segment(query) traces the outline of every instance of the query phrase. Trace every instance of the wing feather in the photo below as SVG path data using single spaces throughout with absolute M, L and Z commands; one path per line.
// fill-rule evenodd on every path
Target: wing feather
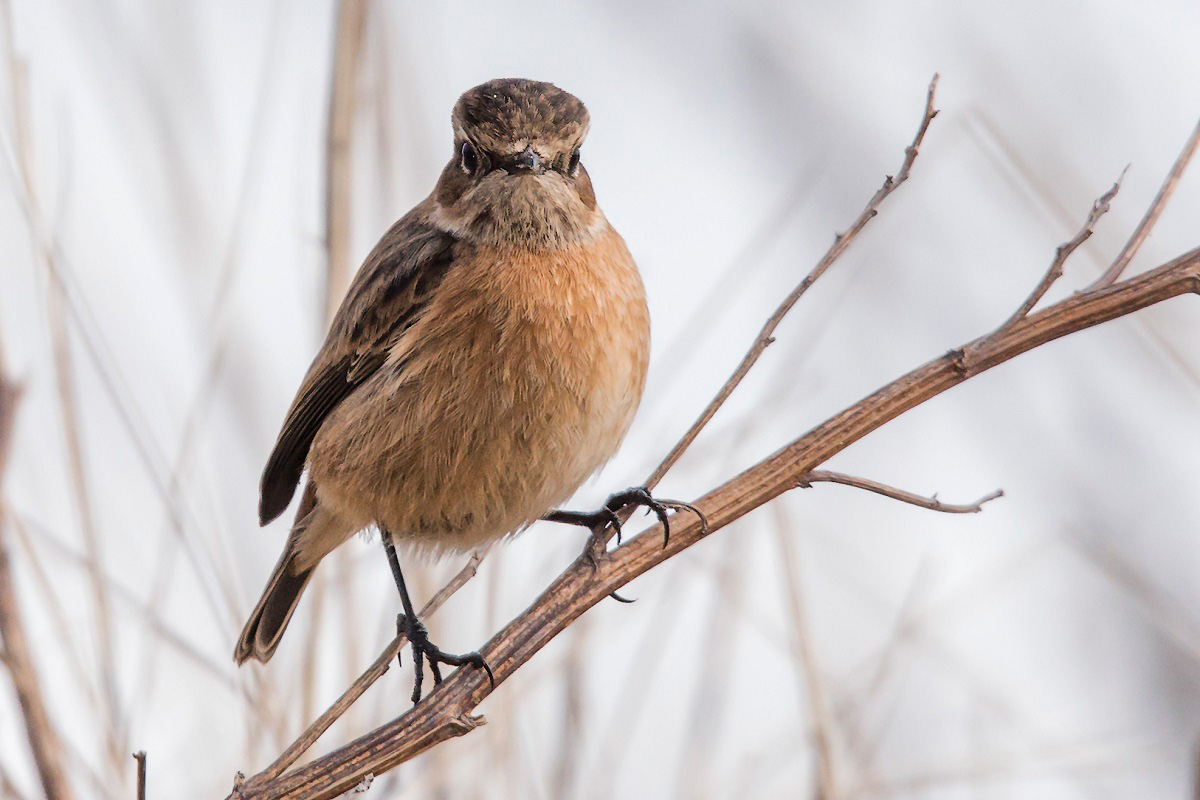
M 360 269 L 330 327 L 330 331 L 298 391 L 261 477 L 259 511 L 260 523 L 264 525 L 285 511 L 299 483 L 311 444 L 328 415 L 384 364 L 390 344 L 418 317 L 448 269 L 454 264 L 456 238 L 430 224 L 420 205 L 386 232 Z

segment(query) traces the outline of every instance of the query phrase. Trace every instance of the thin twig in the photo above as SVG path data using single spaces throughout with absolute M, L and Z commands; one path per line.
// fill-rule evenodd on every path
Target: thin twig
M 984 504 L 1004 496 L 1003 490 L 999 489 L 970 504 L 955 504 L 941 502 L 936 495 L 926 497 L 867 479 L 832 471 L 814 470 L 803 475 L 796 483 L 801 488 L 809 488 L 812 483 L 825 482 L 848 486 L 868 491 L 906 503 L 930 510 L 946 513 L 957 514 L 979 513 Z
M 933 106 L 938 77 L 936 73 L 929 84 L 924 112 L 918 131 L 913 141 L 905 150 L 905 157 L 899 172 L 894 177 L 889 175 L 858 217 L 846 232 L 836 236 L 832 245 L 804 279 L 783 301 L 763 326 L 753 344 L 738 366 L 698 418 L 650 475 L 643 484 L 648 488 L 654 487 L 678 460 L 735 390 L 774 339 L 773 333 L 783 319 L 807 291 L 846 250 L 865 226 L 877 215 L 879 204 L 907 180 L 929 126 L 938 112 Z
M 1112 264 L 1088 289 L 1092 290 L 1107 287 L 1117 280 L 1149 236 L 1170 199 L 1188 164 L 1200 146 L 1200 121 L 1198 121 L 1190 136 L 1165 179 L 1154 200 L 1125 246 Z
M 139 751 L 132 754 L 137 763 L 136 794 L 137 800 L 146 800 L 146 788 L 147 756 L 145 751 Z
M 276 778 L 307 751 L 389 668 L 390 664 L 407 640 L 404 636 L 398 635 L 388 644 L 377 658 L 359 678 L 289 746 L 283 752 L 278 758 L 259 774 L 254 776 L 246 785 L 250 786 Z M 480 564 L 491 548 L 490 544 L 473 553 L 464 567 L 426 603 L 419 613 L 419 618 L 426 619 L 435 612 L 452 596 L 476 575 Z
M 1047 272 L 1033 291 L 1015 312 L 1000 326 L 1000 331 L 1008 328 L 1027 316 L 1040 299 L 1044 296 L 1051 286 L 1062 274 L 1064 264 L 1071 254 L 1091 236 L 1098 221 L 1110 209 L 1110 204 L 1117 194 L 1128 167 L 1126 167 L 1111 188 L 1095 201 L 1082 228 L 1072 239 L 1058 247 L 1054 258 Z

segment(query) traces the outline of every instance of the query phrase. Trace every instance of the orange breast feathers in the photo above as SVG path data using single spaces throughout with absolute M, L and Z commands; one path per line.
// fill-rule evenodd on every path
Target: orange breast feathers
M 425 313 L 392 348 L 388 363 L 364 390 L 360 414 L 356 397 L 339 409 L 329 431 L 318 436 L 317 449 L 337 447 L 313 472 L 323 504 L 360 508 L 399 537 L 418 540 L 438 550 L 464 550 L 520 529 L 562 502 L 615 453 L 632 420 L 642 394 L 649 354 L 649 320 L 643 287 L 635 265 L 621 237 L 607 226 L 594 240 L 568 249 L 545 254 L 481 248 L 453 265 Z M 374 447 L 347 446 L 347 442 L 364 442 L 369 434 Z
M 465 385 L 483 392 L 526 393 L 530 400 L 548 391 L 600 417 L 633 415 L 642 393 L 649 354 L 649 319 L 643 285 L 634 262 L 621 237 L 608 225 L 591 241 L 563 250 L 543 253 L 482 247 L 453 267 L 423 318 L 391 350 L 389 362 L 401 364 L 415 377 L 432 368 L 450 366 Z M 454 353 L 452 366 L 444 363 L 449 353 Z
M 570 472 L 581 482 L 615 452 L 634 415 L 644 387 L 650 344 L 649 319 L 643 285 L 635 264 L 621 237 L 606 222 L 603 231 L 590 242 L 547 253 L 481 248 L 450 273 L 425 319 L 427 330 L 412 332 L 423 342 L 462 336 L 463 331 L 472 331 L 470 351 L 456 367 L 463 382 L 498 411 L 513 405 L 515 431 L 539 438 L 562 439 L 561 448 L 548 441 L 542 443 L 552 449 L 578 448 L 578 462 Z M 444 348 L 434 346 L 427 351 L 431 357 Z M 532 432 L 538 425 L 549 425 L 551 430 Z

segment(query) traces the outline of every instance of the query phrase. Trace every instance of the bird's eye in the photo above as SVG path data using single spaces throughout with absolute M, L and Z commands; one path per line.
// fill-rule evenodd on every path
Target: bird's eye
M 580 149 L 575 149 L 570 156 L 567 166 L 567 173 L 573 176 L 576 174 L 580 161 Z
M 473 145 L 468 141 L 464 141 L 461 148 L 460 163 L 462 170 L 469 175 L 474 174 L 479 165 L 479 157 Z

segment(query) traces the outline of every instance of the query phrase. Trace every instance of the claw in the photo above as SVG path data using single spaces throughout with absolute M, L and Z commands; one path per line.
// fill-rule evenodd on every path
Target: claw
M 618 546 L 622 545 L 622 524 L 618 513 L 614 510 L 606 507 L 601 512 L 607 520 L 607 524 L 613 529 Z
M 615 513 L 631 505 L 638 505 L 643 506 L 656 515 L 664 530 L 664 549 L 669 541 L 670 527 L 667 506 L 654 498 L 646 487 L 634 487 L 612 495 L 607 501 L 605 507 Z
M 420 700 L 424 669 L 423 658 L 423 653 L 420 648 L 414 645 L 413 649 L 414 655 L 415 673 L 414 688 L 411 697 L 414 706 L 418 704 Z
M 482 668 L 488 676 L 491 688 L 495 689 L 496 684 L 494 675 L 488 663 L 480 655 L 478 664 L 472 664 L 477 668 Z
M 406 615 L 402 614 L 397 617 L 397 628 L 408 637 L 413 653 L 415 668 L 415 676 L 412 700 L 415 706 L 420 701 L 426 660 L 435 685 L 443 683 L 443 676 L 440 668 L 442 664 L 455 667 L 468 665 L 485 671 L 493 689 L 495 685 L 495 677 L 490 667 L 479 652 L 471 652 L 460 655 L 445 652 L 429 641 L 427 628 L 418 620 L 409 620 Z
M 679 501 L 655 499 L 646 487 L 633 487 L 611 495 L 600 510 L 591 513 L 553 510 L 542 519 L 589 527 L 599 537 L 607 527 L 613 530 L 619 547 L 622 543 L 621 511 L 632 506 L 643 506 L 650 512 L 654 513 L 664 532 L 664 548 L 669 545 L 670 530 L 669 509 L 692 511 L 699 517 L 704 535 L 708 532 L 708 522 L 704 514 L 693 505 Z M 595 567 L 596 559 L 589 549 L 589 555 Z
M 682 510 L 689 511 L 697 516 L 701 525 L 701 535 L 707 535 L 709 531 L 709 525 L 707 517 L 698 507 L 686 502 L 665 499 L 660 501 L 662 504 L 677 511 Z
M 441 673 L 440 667 L 436 659 L 430 658 L 429 661 L 429 667 L 433 677 L 435 686 L 441 684 L 443 679 Z

